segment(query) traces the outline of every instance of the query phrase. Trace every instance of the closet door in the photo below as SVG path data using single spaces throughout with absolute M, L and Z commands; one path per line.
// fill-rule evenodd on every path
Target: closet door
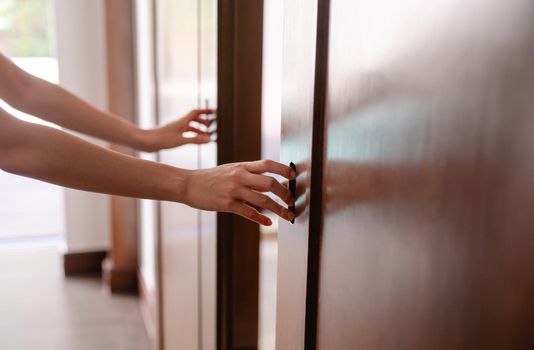
M 534 98 L 534 4 L 528 0 L 489 0 L 405 1 L 331 0 L 325 139 L 324 218 L 320 257 L 317 344 L 318 349 L 524 349 L 533 347 L 532 324 L 534 317 L 534 216 Z
M 178 349 L 199 349 L 200 329 L 199 298 L 199 211 L 185 205 L 167 202 L 160 203 L 161 256 L 161 269 L 163 346 L 165 350 Z M 168 123 L 198 107 L 199 97 L 198 64 L 199 41 L 198 36 L 198 0 L 156 0 L 156 12 L 157 86 L 159 117 L 160 124 Z M 177 148 L 160 152 L 159 158 L 161 162 L 182 168 L 196 169 L 199 165 L 199 147 L 195 145 L 186 145 Z
M 312 172 L 312 161 L 314 106 L 314 94 L 317 18 L 318 0 L 296 0 L 294 1 L 284 1 L 284 17 L 282 99 L 282 128 L 281 161 L 286 164 L 292 162 L 296 165 L 299 175 L 297 182 L 300 194 L 296 205 L 298 216 L 293 225 L 280 219 L 278 238 L 277 307 L 276 338 L 276 349 L 303 349 L 304 345 L 306 306 L 306 294 L 309 231 L 319 232 L 310 225 L 310 204 Z
M 302 162 L 294 149 L 313 151 L 304 158 L 311 161 L 312 176 L 309 186 L 308 212 L 300 213 L 295 225 L 280 226 L 277 344 L 279 349 L 525 349 L 534 347 L 531 329 L 534 318 L 534 216 L 534 137 L 534 6 L 530 0 L 410 1 L 319 0 L 313 119 L 292 130 L 288 125 L 309 115 L 307 108 L 287 109 L 300 101 L 309 87 L 310 76 L 296 76 L 314 57 L 298 45 L 310 38 L 309 27 L 297 19 L 312 9 L 286 6 L 285 61 L 284 82 L 284 100 L 282 152 L 285 161 Z M 292 135 L 314 124 L 313 136 L 304 142 Z M 313 170 L 323 161 L 321 176 Z M 320 77 L 327 71 L 326 82 Z

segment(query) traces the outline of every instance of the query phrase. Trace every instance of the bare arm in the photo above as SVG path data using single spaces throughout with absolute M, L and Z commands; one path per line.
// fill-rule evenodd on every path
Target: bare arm
M 76 131 L 114 143 L 145 151 L 155 151 L 166 148 L 172 148 L 188 143 L 204 144 L 210 141 L 209 133 L 189 124 L 194 121 L 208 127 L 212 121 L 202 117 L 207 114 L 213 114 L 214 110 L 196 110 L 191 112 L 183 118 L 160 128 L 145 130 L 139 128 L 131 122 L 112 114 L 100 110 L 92 106 L 61 87 L 34 76 L 26 72 L 18 67 L 6 57 L 0 54 L 0 97 L 15 108 L 68 129 Z M 192 132 L 196 135 L 190 138 L 184 137 L 183 132 Z
M 185 170 L 128 156 L 102 148 L 55 129 L 18 120 L 0 108 L 0 168 L 12 173 L 45 181 L 67 187 L 96 192 L 133 197 L 179 202 L 201 209 L 232 212 L 264 225 L 270 225 L 269 219 L 251 207 L 248 203 L 272 211 L 286 219 L 292 219 L 292 214 L 285 208 L 259 192 L 273 192 L 289 204 L 291 200 L 289 191 L 279 183 L 268 176 L 260 175 L 265 172 L 274 172 L 289 178 L 293 177 L 290 168 L 278 163 L 266 161 L 251 162 L 230 164 L 210 169 L 198 170 Z

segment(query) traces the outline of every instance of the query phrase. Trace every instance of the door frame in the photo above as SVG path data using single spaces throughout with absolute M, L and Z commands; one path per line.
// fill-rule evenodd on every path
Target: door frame
M 245 1 L 219 0 L 218 5 L 218 159 L 218 164 L 233 162 L 257 160 L 261 158 L 261 122 L 263 31 L 263 0 L 249 0 Z M 258 335 L 259 251 L 260 226 L 237 216 L 226 213 L 218 213 L 217 224 L 218 228 L 217 257 L 217 348 L 221 350 L 234 349 L 256 349 L 258 345 Z

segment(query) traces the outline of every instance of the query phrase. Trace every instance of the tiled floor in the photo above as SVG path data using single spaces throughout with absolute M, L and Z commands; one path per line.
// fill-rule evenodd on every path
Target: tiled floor
M 61 255 L 56 247 L 8 248 L 0 247 L 0 349 L 9 350 L 148 350 L 149 346 L 141 318 L 136 298 L 132 296 L 111 296 L 104 294 L 99 278 L 63 278 L 61 266 Z

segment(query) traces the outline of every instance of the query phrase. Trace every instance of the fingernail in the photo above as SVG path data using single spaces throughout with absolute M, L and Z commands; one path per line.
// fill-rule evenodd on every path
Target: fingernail
M 271 226 L 272 225 L 272 221 L 270 219 L 266 219 L 265 221 L 265 225 L 267 226 Z
M 288 220 L 290 220 L 290 221 L 295 219 L 295 214 L 291 212 L 290 212 L 288 216 Z
M 291 178 L 296 178 L 297 175 L 295 171 L 293 169 L 290 174 Z

